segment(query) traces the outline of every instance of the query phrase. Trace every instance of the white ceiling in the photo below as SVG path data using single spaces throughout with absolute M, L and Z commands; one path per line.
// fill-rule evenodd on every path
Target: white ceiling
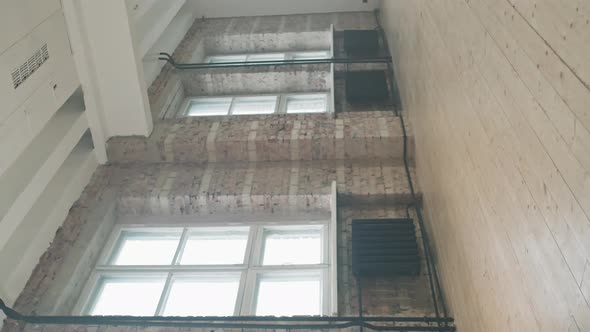
M 379 7 L 379 0 L 367 0 L 366 4 L 361 0 L 187 0 L 195 12 L 197 17 L 224 17 L 279 15 L 334 12 L 357 11 L 371 11 Z

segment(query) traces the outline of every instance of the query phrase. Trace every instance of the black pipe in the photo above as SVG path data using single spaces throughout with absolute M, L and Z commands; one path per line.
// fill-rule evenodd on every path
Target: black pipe
M 350 316 L 288 316 L 284 317 L 266 316 L 191 316 L 148 316 L 152 321 L 282 321 L 301 321 L 324 322 L 358 321 L 360 317 Z M 105 319 L 111 320 L 116 319 L 119 321 L 131 320 L 129 321 L 137 320 L 138 316 L 30 316 L 24 315 L 7 306 L 4 301 L 0 298 L 0 310 L 4 312 L 7 317 L 17 320 L 36 319 L 40 318 L 47 319 L 60 319 L 64 320 L 82 317 L 82 318 Z M 455 320 L 451 317 L 438 319 L 434 317 L 423 316 L 417 317 L 394 317 L 370 316 L 364 318 L 364 321 L 371 322 L 388 322 L 392 323 L 409 322 L 420 322 L 429 323 L 441 321 L 453 322 Z
M 365 325 L 363 314 L 362 292 L 361 278 L 358 276 L 356 276 L 357 290 L 358 310 L 358 316 L 360 323 L 359 329 L 361 331 L 359 332 L 363 332 L 363 328 Z
M 442 327 L 434 326 L 400 326 L 396 327 L 384 326 L 377 326 L 366 322 L 363 326 L 376 331 L 419 331 L 423 332 L 432 331 L 442 332 L 451 331 L 456 331 L 456 328 L 451 326 Z
M 420 231 L 422 235 L 422 239 L 429 272 L 429 280 L 431 291 L 433 295 L 433 300 L 435 309 L 436 317 L 440 319 L 440 315 L 438 311 L 437 296 L 433 286 L 433 278 L 440 298 L 443 315 L 444 317 L 448 317 L 448 313 L 442 290 L 438 276 L 438 272 L 434 263 L 430 261 L 431 252 L 430 243 L 421 211 L 420 207 L 415 203 L 408 205 L 409 206 L 413 206 L 417 216 L 420 227 Z M 398 112 L 400 119 L 400 123 L 403 134 L 403 159 L 405 172 L 414 202 L 417 202 L 417 199 L 407 160 L 407 134 L 403 115 L 403 111 Z M 379 18 L 378 11 L 375 11 L 375 17 L 386 52 L 390 55 L 387 39 L 385 38 L 383 29 Z M 392 63 L 388 63 L 388 69 L 392 74 L 394 69 L 390 67 Z M 448 323 L 445 322 L 445 327 L 448 327 Z M 393 85 L 389 87 L 393 91 Z M 391 80 L 389 85 L 392 85 Z
M 403 134 L 403 155 L 404 167 L 410 189 L 411 195 L 414 201 L 417 199 L 413 185 L 407 160 L 407 136 L 404 119 L 402 113 L 396 111 L 396 113 L 400 118 L 400 122 Z M 425 257 L 429 276 L 429 283 L 433 305 L 436 317 L 439 318 L 440 316 L 437 300 L 437 296 L 434 285 L 433 276 L 430 259 L 430 254 L 427 248 L 427 244 L 424 236 L 422 236 L 422 240 L 425 253 Z M 388 43 L 381 25 L 377 11 L 375 13 L 375 18 L 378 28 L 379 34 L 386 52 L 389 53 Z M 392 94 L 394 93 L 393 88 L 393 82 L 394 77 L 392 77 L 393 68 L 388 64 L 388 72 L 390 89 Z M 421 222 L 420 223 L 421 217 L 417 211 L 421 232 L 422 233 L 424 232 L 424 228 Z M 408 205 L 406 211 L 408 214 L 410 205 Z M 413 204 L 414 208 L 417 205 Z
M 194 63 L 180 64 L 175 61 L 170 54 L 162 52 L 160 55 L 159 60 L 167 61 L 170 64 L 177 69 L 200 69 L 223 68 L 257 67 L 266 66 L 300 65 L 317 64 L 336 64 L 341 63 L 345 64 L 354 63 L 391 63 L 392 60 L 390 56 L 378 57 L 339 58 L 314 59 L 292 60 L 278 60 L 260 61 L 238 62 L 212 63 Z
M 34 316 L 24 315 L 8 307 L 0 298 L 0 308 L 9 319 L 27 323 L 53 325 L 57 324 L 66 325 L 105 325 L 179 327 L 212 328 L 247 328 L 270 329 L 342 329 L 350 327 L 366 327 L 378 331 L 455 331 L 454 326 L 447 329 L 438 329 L 430 325 L 438 321 L 431 317 L 368 317 L 364 320 L 358 317 L 271 317 L 267 316 L 259 317 L 252 316 L 244 317 L 237 316 L 221 317 L 174 317 L 170 316 L 160 317 L 108 316 Z M 365 321 L 376 322 L 429 324 L 427 326 L 383 326 L 371 324 Z M 325 322 L 325 324 L 279 324 L 287 321 L 310 322 Z M 452 323 L 452 317 L 444 320 Z M 256 323 L 243 323 L 248 321 Z M 222 323 L 219 321 L 227 321 Z

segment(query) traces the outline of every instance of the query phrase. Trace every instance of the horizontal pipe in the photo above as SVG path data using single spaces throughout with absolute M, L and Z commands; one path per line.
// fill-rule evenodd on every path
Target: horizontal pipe
M 294 324 L 260 323 L 241 323 L 237 322 L 229 323 L 201 322 L 171 322 L 139 320 L 119 322 L 120 321 L 104 322 L 95 322 L 94 320 L 80 319 L 65 322 L 57 320 L 45 321 L 35 319 L 30 321 L 25 321 L 26 323 L 44 325 L 99 325 L 122 326 L 157 327 L 207 328 L 218 329 L 278 329 L 301 330 L 309 330 L 342 329 L 361 326 L 377 331 L 455 331 L 455 327 L 439 327 L 431 325 L 423 326 L 383 326 L 360 322 L 331 323 L 323 324 Z M 89 318 L 80 316 L 78 318 Z
M 172 316 L 158 317 L 112 316 L 34 316 L 24 315 L 8 307 L 0 298 L 0 308 L 9 319 L 34 324 L 43 324 L 52 325 L 59 324 L 68 325 L 72 324 L 81 325 L 114 325 L 137 326 L 156 326 L 163 327 L 167 326 L 180 327 L 209 328 L 248 328 L 271 329 L 342 329 L 350 327 L 363 326 L 378 331 L 454 331 L 455 327 L 449 327 L 442 330 L 434 326 L 381 326 L 372 324 L 367 322 L 431 324 L 441 322 L 453 323 L 453 318 L 415 317 L 323 317 L 316 316 L 302 317 L 243 316 L 209 317 L 176 317 Z M 315 324 L 283 324 L 279 322 L 310 322 Z
M 340 58 L 313 59 L 293 60 L 280 60 L 260 61 L 238 62 L 214 63 L 193 63 L 183 64 L 177 63 L 168 53 L 160 53 L 159 61 L 160 60 L 166 61 L 177 69 L 199 69 L 222 68 L 233 68 L 250 67 L 271 66 L 294 65 L 321 64 L 328 64 L 339 63 L 343 64 L 366 63 L 391 63 L 393 59 L 389 56 L 379 57 Z
M 415 331 L 419 332 L 436 331 L 441 332 L 452 331 L 456 331 L 456 328 L 453 326 L 379 326 L 367 323 L 363 323 L 362 326 L 377 331 L 408 331 L 406 332 Z
M 158 317 L 116 316 L 20 316 L 12 317 L 8 315 L 7 316 L 16 320 L 21 320 L 29 322 L 42 323 L 41 321 L 60 321 L 77 322 L 84 319 L 102 322 L 135 322 L 145 318 L 155 322 L 203 322 L 222 321 L 233 322 L 237 321 L 242 322 L 323 322 L 327 323 L 342 322 L 353 322 L 355 323 L 360 321 L 359 317 L 261 317 L 238 316 L 224 317 L 190 317 L 185 316 L 181 317 L 167 316 Z M 373 322 L 396 323 L 425 323 L 448 322 L 453 322 L 454 318 L 418 317 L 363 317 L 362 321 Z

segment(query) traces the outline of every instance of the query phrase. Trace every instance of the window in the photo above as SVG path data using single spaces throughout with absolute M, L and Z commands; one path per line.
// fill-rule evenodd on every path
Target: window
M 189 108 L 187 112 L 187 116 L 207 116 L 226 115 L 228 114 L 228 110 L 232 102 L 232 98 L 198 98 L 190 101 Z
M 324 59 L 328 58 L 328 52 L 322 51 L 318 52 L 302 52 L 294 53 L 291 58 L 291 59 L 296 60 L 311 60 Z
M 276 273 L 262 276 L 258 281 L 257 292 L 256 315 L 263 316 L 283 316 L 306 315 L 320 315 L 322 311 L 321 308 L 321 276 L 316 273 L 304 273 L 288 275 L 283 275 Z M 283 300 L 288 298 L 288 301 Z
M 309 315 L 326 315 L 336 310 L 331 298 L 335 269 L 330 261 L 331 243 L 335 246 L 335 239 L 329 238 L 328 224 L 278 226 L 274 225 L 263 225 L 220 227 L 180 227 L 176 228 L 134 227 L 118 228 L 111 237 L 94 271 L 78 304 L 78 313 L 91 315 L 184 316 L 273 315 L 278 316 Z
M 247 55 L 225 55 L 221 56 L 216 56 L 208 57 L 206 62 L 209 63 L 224 63 L 241 62 L 245 62 L 247 58 Z
M 326 111 L 326 96 L 317 94 L 309 94 L 305 95 L 291 95 L 286 97 L 286 113 L 292 114 L 293 113 L 320 113 Z
M 236 115 L 242 115 L 265 114 L 271 114 L 276 111 L 277 97 L 275 96 L 255 96 L 253 97 L 238 97 L 234 98 L 233 103 L 231 109 L 231 114 Z
M 233 63 L 257 61 L 272 61 L 295 60 L 310 60 L 327 59 L 329 56 L 327 51 L 305 51 L 301 52 L 271 53 L 236 54 L 234 55 L 214 55 L 206 57 L 205 62 L 208 63 Z
M 283 53 L 269 53 L 267 54 L 252 54 L 247 56 L 247 60 L 245 60 L 249 62 L 256 61 L 282 61 L 286 59 L 286 55 Z
M 327 112 L 327 93 L 303 93 L 301 94 L 265 95 L 253 96 L 204 97 L 190 98 L 186 100 L 183 107 L 181 107 L 180 117 L 187 116 L 212 116 L 245 115 L 280 114 L 313 113 L 320 113 Z

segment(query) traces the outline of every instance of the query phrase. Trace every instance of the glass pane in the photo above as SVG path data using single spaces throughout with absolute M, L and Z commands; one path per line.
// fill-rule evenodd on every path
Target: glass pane
M 314 94 L 310 95 L 303 95 L 287 96 L 286 101 L 286 113 L 320 113 L 326 111 L 326 95 L 322 94 Z
M 168 265 L 172 264 L 173 258 L 177 248 L 181 234 L 180 232 L 170 233 L 140 232 L 130 231 L 124 231 L 119 238 L 118 243 L 110 260 L 110 264 L 117 265 Z
M 104 279 L 101 284 L 99 290 L 89 314 L 94 315 L 121 315 L 144 316 L 154 316 L 165 282 L 165 278 L 155 278 L 151 279 L 147 278 L 138 279 L 134 280 L 129 278 Z
M 223 55 L 221 56 L 212 56 L 208 58 L 208 62 L 211 63 L 221 63 L 240 62 L 244 62 L 248 56 L 244 55 Z
M 276 96 L 258 96 L 254 97 L 236 97 L 233 104 L 232 109 L 232 114 L 239 115 L 264 114 L 269 114 L 274 113 L 276 104 L 277 98 Z
M 228 275 L 203 277 L 185 278 L 174 280 L 171 285 L 170 291 L 164 311 L 164 315 L 169 316 L 233 316 L 239 286 L 240 278 L 239 274 L 229 276 Z
M 284 316 L 307 315 L 321 315 L 321 291 L 320 276 L 315 276 L 301 277 L 295 276 L 293 277 L 264 277 L 259 281 L 258 288 L 256 311 L 256 315 L 263 316 Z
M 322 250 L 321 231 L 318 227 L 314 229 L 290 230 L 265 230 L 264 235 L 264 242 L 263 265 L 309 264 L 321 264 Z
M 247 59 L 247 61 L 281 61 L 285 59 L 285 54 L 281 53 L 271 53 L 269 54 L 257 54 L 249 55 Z
M 191 101 L 188 109 L 187 116 L 212 116 L 227 115 L 231 104 L 231 98 L 199 98 Z
M 293 59 L 296 60 L 307 60 L 324 59 L 328 58 L 328 53 L 324 51 L 320 52 L 304 52 L 294 53 L 293 55 Z
M 193 265 L 243 264 L 248 238 L 248 228 L 240 228 L 242 229 L 223 231 L 200 231 L 190 234 L 186 243 L 181 257 L 180 264 Z

